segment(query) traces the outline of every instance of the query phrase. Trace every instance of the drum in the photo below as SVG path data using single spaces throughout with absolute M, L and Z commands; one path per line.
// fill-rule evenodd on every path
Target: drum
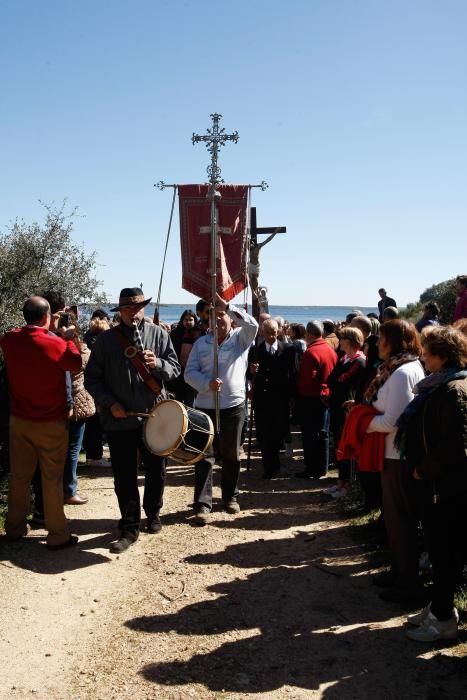
M 148 416 L 143 429 L 143 439 L 149 451 L 160 456 L 165 456 L 182 465 L 192 465 L 202 459 L 211 445 L 214 437 L 214 429 L 211 419 L 205 414 L 193 408 L 188 407 L 177 401 L 168 399 L 159 402 Z

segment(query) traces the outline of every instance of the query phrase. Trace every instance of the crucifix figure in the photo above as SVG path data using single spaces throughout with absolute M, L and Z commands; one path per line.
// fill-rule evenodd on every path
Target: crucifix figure
M 274 238 L 277 234 L 286 232 L 286 227 L 264 227 L 258 228 L 256 224 L 256 208 L 251 206 L 250 213 L 250 225 L 249 264 L 248 271 L 250 287 L 252 291 L 252 296 L 253 316 L 258 320 L 259 314 L 268 311 L 267 288 L 259 286 L 260 262 L 259 258 L 261 249 Z M 268 236 L 264 241 L 258 243 L 257 235 L 266 235 Z

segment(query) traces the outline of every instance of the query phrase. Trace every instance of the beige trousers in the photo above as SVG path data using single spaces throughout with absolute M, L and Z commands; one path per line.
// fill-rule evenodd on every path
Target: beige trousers
M 54 545 L 62 544 L 68 540 L 70 533 L 63 506 L 63 474 L 68 445 L 68 431 L 66 421 L 40 422 L 26 421 L 10 416 L 10 474 L 7 516 L 5 526 L 7 536 L 13 538 L 21 537 L 27 533 L 26 519 L 30 509 L 30 484 L 38 462 L 40 466 L 43 494 L 45 524 L 48 531 L 47 544 Z

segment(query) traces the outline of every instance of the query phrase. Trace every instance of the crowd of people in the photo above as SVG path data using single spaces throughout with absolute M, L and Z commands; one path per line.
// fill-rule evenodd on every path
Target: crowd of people
M 441 324 L 437 303 L 427 303 L 417 324 L 400 318 L 396 302 L 381 288 L 377 315 L 354 310 L 341 322 L 310 320 L 306 326 L 262 313 L 258 321 L 240 308 L 217 297 L 213 306 L 204 300 L 184 311 L 178 323 L 169 328 L 144 317 L 148 300 L 140 288 L 122 288 L 113 320 L 103 310 L 96 310 L 82 339 L 76 311 L 56 291 L 28 298 L 23 307 L 25 325 L 2 336 L 0 343 L 7 371 L 10 396 L 10 478 L 5 536 L 12 541 L 27 535 L 31 484 L 34 492 L 34 517 L 47 527 L 47 547 L 55 551 L 77 544 L 64 513 L 64 504 L 80 506 L 88 501 L 78 493 L 77 464 L 83 444 L 88 465 L 111 466 L 120 514 L 118 537 L 109 550 L 120 554 L 137 541 L 142 526 L 138 471 L 145 470 L 143 505 L 147 533 L 156 534 L 163 528 L 160 518 L 166 477 L 166 454 L 154 454 L 143 437 L 146 419 L 164 400 L 177 399 L 195 416 L 201 411 L 216 426 L 214 439 L 209 441 L 194 465 L 193 525 L 207 526 L 212 512 L 213 465 L 220 464 L 222 508 L 233 517 L 240 512 L 239 483 L 242 445 L 250 439 L 253 415 L 264 480 L 281 477 L 281 455 L 294 456 L 290 426 L 298 426 L 303 453 L 302 468 L 291 477 L 319 483 L 333 465 L 338 469 L 336 483 L 323 482 L 323 498 L 345 499 L 358 481 L 368 507 L 380 511 L 391 559 L 391 567 L 374 578 L 384 600 L 423 610 L 408 616 L 410 639 L 427 642 L 457 638 L 459 617 L 453 601 L 466 559 L 463 512 L 467 491 L 467 276 L 457 277 L 458 300 L 452 324 Z M 428 552 L 433 582 L 431 590 L 422 585 L 419 562 L 421 550 Z M 103 458 L 103 439 L 109 445 L 110 461 Z M 217 371 L 213 374 L 214 339 L 217 343 Z M 210 332 L 210 314 L 216 325 L 216 335 Z

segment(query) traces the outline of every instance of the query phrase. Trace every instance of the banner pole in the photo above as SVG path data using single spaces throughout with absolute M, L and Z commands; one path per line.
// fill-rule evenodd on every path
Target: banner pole
M 221 194 L 217 189 L 213 182 L 207 196 L 211 201 L 211 292 L 212 302 L 210 310 L 211 322 L 210 322 L 213 340 L 213 379 L 217 379 L 219 374 L 218 355 L 218 335 L 216 311 L 217 279 L 217 265 L 218 249 L 217 226 L 217 209 L 216 202 L 221 199 Z M 215 430 L 217 436 L 220 431 L 220 398 L 219 389 L 214 394 L 215 408 Z

